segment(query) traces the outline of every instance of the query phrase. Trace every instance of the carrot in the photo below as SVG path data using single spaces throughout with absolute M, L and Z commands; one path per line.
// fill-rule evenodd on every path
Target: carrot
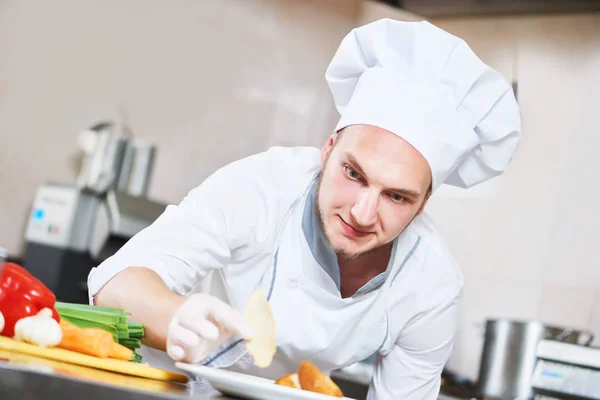
M 103 358 L 108 358 L 111 352 L 114 341 L 110 333 L 98 328 L 79 328 L 73 325 L 67 324 L 61 324 L 63 336 L 61 341 L 56 347 L 65 349 Z
M 63 331 L 63 341 L 56 347 L 61 347 L 65 349 L 71 350 L 104 358 L 108 357 L 127 361 L 131 361 L 133 356 L 133 350 L 113 341 L 111 333 L 96 328 L 80 328 L 64 320 L 60 320 L 60 325 Z M 94 339 L 96 335 L 110 338 L 110 349 L 106 351 L 107 343 L 107 339 L 98 338 Z M 100 349 L 91 345 L 96 339 L 100 344 Z M 83 339 L 83 343 L 79 342 Z
M 131 361 L 133 356 L 133 350 L 130 349 L 120 344 L 113 341 L 112 347 L 108 357 L 112 358 L 119 359 L 127 361 Z
M 63 331 L 66 329 L 78 329 L 78 327 L 77 327 L 71 323 L 63 319 L 60 319 L 59 324 Z

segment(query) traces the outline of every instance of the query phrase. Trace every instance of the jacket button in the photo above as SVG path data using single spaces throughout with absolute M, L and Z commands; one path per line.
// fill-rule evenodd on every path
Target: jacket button
M 380 322 L 383 323 L 381 324 L 386 323 L 386 317 L 387 316 L 383 315 L 380 320 Z
M 292 290 L 294 290 L 300 287 L 300 283 L 295 279 L 293 280 L 291 280 L 288 284 L 288 288 Z

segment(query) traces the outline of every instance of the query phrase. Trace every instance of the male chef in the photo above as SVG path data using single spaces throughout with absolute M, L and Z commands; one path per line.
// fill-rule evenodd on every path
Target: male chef
M 375 356 L 374 373 L 369 392 L 369 399 L 437 399 L 441 372 L 450 354 L 459 316 L 463 277 L 440 234 L 423 209 L 430 197 L 443 184 L 467 188 L 503 173 L 510 161 L 520 139 L 520 113 L 512 90 L 500 74 L 482 62 L 462 40 L 426 22 L 405 22 L 383 19 L 351 31 L 341 43 L 325 74 L 341 119 L 321 149 L 307 147 L 273 148 L 221 167 L 185 197 L 180 204 L 169 206 L 162 216 L 89 274 L 90 303 L 124 308 L 146 327 L 144 359 L 153 365 L 172 368 L 174 360 L 228 369 L 274 379 L 297 369 L 301 360 L 309 360 L 325 373 Z M 270 303 L 276 326 L 277 351 L 269 368 L 256 367 L 244 344 L 254 334 L 241 315 L 251 292 L 261 287 Z

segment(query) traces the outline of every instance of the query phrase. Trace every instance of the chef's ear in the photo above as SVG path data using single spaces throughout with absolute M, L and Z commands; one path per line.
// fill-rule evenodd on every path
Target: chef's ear
M 338 139 L 340 131 L 336 131 L 328 138 L 322 148 L 321 157 L 321 162 L 322 166 L 324 166 L 328 157 L 332 150 L 335 144 Z

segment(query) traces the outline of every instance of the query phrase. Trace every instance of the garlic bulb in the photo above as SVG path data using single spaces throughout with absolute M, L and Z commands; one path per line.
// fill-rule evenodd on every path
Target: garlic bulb
M 15 325 L 14 332 L 15 332 L 14 339 L 37 345 L 41 347 L 52 347 L 58 345 L 62 339 L 62 330 L 58 322 L 52 318 L 52 311 L 48 308 L 44 308 L 35 315 L 20 319 Z

